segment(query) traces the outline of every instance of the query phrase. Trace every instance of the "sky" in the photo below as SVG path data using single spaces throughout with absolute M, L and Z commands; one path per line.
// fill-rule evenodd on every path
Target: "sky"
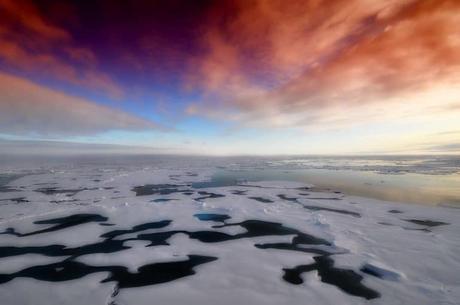
M 93 144 L 106 153 L 111 153 L 114 147 L 136 147 L 136 151 L 178 154 L 239 155 L 355 154 L 460 154 L 460 0 L 220 0 L 168 1 L 140 0 L 136 1 L 0 0 L 0 146 L 23 147 L 17 143 L 34 143 L 35 151 L 52 143 L 81 143 L 82 151 Z

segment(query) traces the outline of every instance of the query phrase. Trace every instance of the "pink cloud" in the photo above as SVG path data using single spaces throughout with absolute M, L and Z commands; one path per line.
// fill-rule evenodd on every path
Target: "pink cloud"
M 203 45 L 208 52 L 193 60 L 193 66 L 197 71 L 189 79 L 189 85 L 198 87 L 205 91 L 207 98 L 201 103 L 190 107 L 190 112 L 205 113 L 212 117 L 226 118 L 243 123 L 257 123 L 270 126 L 306 126 L 320 122 L 328 125 L 337 111 L 368 114 L 367 108 L 383 109 L 387 112 L 410 105 L 411 99 L 402 101 L 397 97 L 417 94 L 434 86 L 460 86 L 460 30 L 458 30 L 460 2 L 452 0 L 377 1 L 352 0 L 334 1 L 293 1 L 288 5 L 283 1 L 237 1 L 235 12 L 229 16 L 223 26 L 212 26 L 203 36 Z M 424 105 L 415 104 L 415 98 L 412 106 L 415 112 Z M 354 120 L 367 118 L 350 116 Z M 346 115 L 339 119 L 346 121 Z
M 0 0 L 0 59 L 5 65 L 28 73 L 33 72 L 48 77 L 67 82 L 73 85 L 79 86 L 102 92 L 116 98 L 120 98 L 123 94 L 123 90 L 105 73 L 98 71 L 97 66 L 97 59 L 95 55 L 90 49 L 74 45 L 71 34 L 65 30 L 48 22 L 40 13 L 38 9 L 29 1 Z M 57 52 L 63 55 L 57 56 Z
M 0 72 L 0 90 L 2 94 L 0 101 L 0 132 L 9 134 L 55 136 L 84 135 L 90 135 L 113 130 L 141 131 L 146 130 L 165 130 L 162 126 L 146 119 L 140 118 L 122 111 L 96 104 L 88 100 L 71 96 L 33 83 L 27 80 L 6 74 Z

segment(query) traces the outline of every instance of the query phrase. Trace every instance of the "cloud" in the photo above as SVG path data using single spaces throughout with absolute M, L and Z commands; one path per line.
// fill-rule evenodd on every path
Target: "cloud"
M 111 130 L 121 130 L 136 131 L 157 129 L 164 131 L 163 127 L 151 121 L 137 117 L 122 111 L 96 104 L 87 100 L 67 95 L 61 92 L 40 86 L 27 80 L 6 74 L 0 72 L 0 91 L 2 95 L 0 99 L 0 132 L 7 134 L 55 136 L 86 135 L 91 135 Z
M 190 106 L 188 113 L 201 114 L 216 118 L 232 120 L 241 124 L 277 127 L 294 127 L 345 126 L 368 120 L 394 116 L 401 117 L 400 108 L 404 110 L 404 115 L 418 114 L 435 103 L 453 106 L 450 88 L 460 86 L 460 30 L 458 30 L 460 2 L 453 0 L 370 1 L 364 0 L 317 1 L 293 1 L 287 6 L 284 1 L 262 1 L 237 1 L 230 14 L 217 10 L 213 16 L 203 36 L 204 53 L 191 61 L 194 71 L 187 79 L 189 86 L 197 87 L 204 91 L 204 101 Z M 419 97 L 424 91 L 439 93 L 435 101 Z M 460 96 L 458 90 L 455 94 L 457 101 Z
M 432 146 L 426 149 L 429 151 L 444 152 L 460 152 L 460 143 L 451 143 L 453 144 L 438 145 Z
M 110 144 L 83 143 L 55 141 L 51 141 L 13 140 L 6 140 L 0 138 L 0 153 L 2 156 L 0 160 L 5 161 L 8 163 L 16 157 L 27 156 L 47 156 L 52 155 L 56 156 L 77 155 L 103 155 L 106 159 L 108 153 L 113 154 L 127 155 L 148 154 L 164 154 L 174 152 L 174 149 L 166 147 L 151 147 L 133 146 Z
M 435 133 L 434 135 L 440 136 L 439 135 L 443 136 L 448 135 L 446 136 L 453 135 L 460 135 L 460 130 L 447 130 L 449 131 L 444 131 Z
M 106 74 L 97 70 L 97 59 L 95 55 L 90 49 L 76 45 L 68 31 L 49 22 L 32 2 L 25 0 L 18 1 L 12 0 L 0 0 L 0 62 L 5 67 L 40 76 L 50 77 L 73 85 L 87 88 L 101 92 L 115 98 L 121 98 L 124 91 Z

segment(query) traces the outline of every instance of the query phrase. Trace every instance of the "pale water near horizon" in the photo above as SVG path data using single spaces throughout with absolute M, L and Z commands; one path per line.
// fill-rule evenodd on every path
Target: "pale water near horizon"
M 382 174 L 370 171 L 330 169 L 267 169 L 233 170 L 218 169 L 211 177 L 211 181 L 202 183 L 195 183 L 194 187 L 212 187 L 236 185 L 240 181 L 263 181 L 272 180 L 306 182 L 320 188 L 325 188 L 335 191 L 340 191 L 346 194 L 389 201 L 433 205 L 446 205 L 460 208 L 460 174 L 452 174 L 434 175 L 413 173 L 397 174 Z

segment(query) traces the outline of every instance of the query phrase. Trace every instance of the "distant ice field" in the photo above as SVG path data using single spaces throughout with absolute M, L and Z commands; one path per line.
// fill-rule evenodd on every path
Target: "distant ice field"
M 245 158 L 219 159 L 172 157 L 121 157 L 110 159 L 82 157 L 78 159 L 57 159 L 45 162 L 8 162 L 0 165 L 0 296 L 2 305 L 39 304 L 255 304 L 457 304 L 460 299 L 460 210 L 453 203 L 435 206 L 395 202 L 350 194 L 333 182 L 343 180 L 370 188 L 374 184 L 406 187 L 406 192 L 416 192 L 399 177 L 425 176 L 445 178 L 458 175 L 458 159 L 440 159 L 354 160 L 310 160 Z M 321 176 L 319 171 L 335 171 L 336 175 L 325 174 L 323 183 L 306 178 Z M 359 173 L 384 180 L 361 180 L 349 173 Z

